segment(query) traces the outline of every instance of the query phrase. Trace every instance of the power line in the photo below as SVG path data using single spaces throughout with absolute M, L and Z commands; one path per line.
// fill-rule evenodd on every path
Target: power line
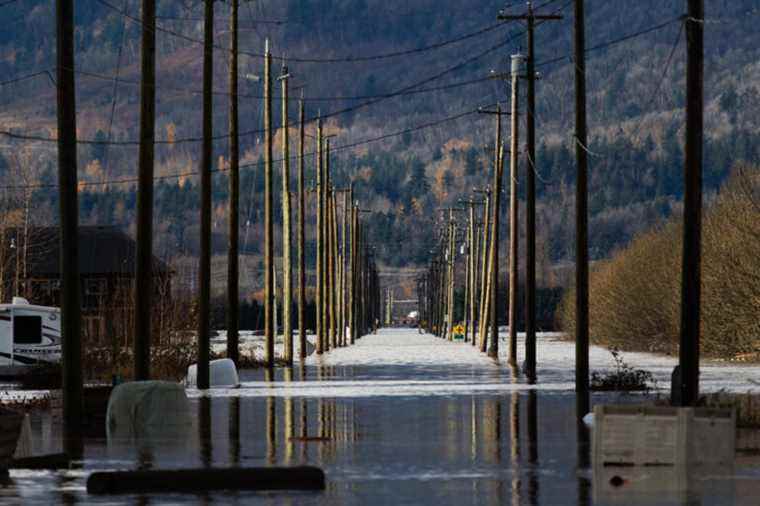
M 308 123 L 319 118 L 326 119 L 353 112 L 403 94 L 458 70 L 509 44 L 513 40 L 525 32 L 516 32 L 506 39 L 467 59 L 434 75 L 383 96 L 325 114 L 311 117 L 307 119 Z M 57 142 L 56 138 L 35 135 L 16 133 L 0 129 L 0 135 L 19 140 L 46 142 Z M 79 139 L 76 143 L 90 145 L 102 145 L 106 144 L 118 146 L 132 146 L 139 145 L 140 140 L 114 141 L 102 141 L 90 139 L 84 140 Z M 195 143 L 203 141 L 203 137 L 193 137 L 171 140 L 154 140 L 155 145 L 173 145 L 187 143 Z M 242 137 L 263 133 L 263 129 L 255 129 L 238 133 Z M 211 137 L 213 141 L 228 139 L 230 134 L 223 134 Z
M 480 108 L 492 104 L 486 104 L 456 114 L 394 132 L 342 145 L 331 147 L 331 152 L 342 151 L 404 135 L 445 124 L 477 113 Z M 80 187 L 101 186 L 115 184 L 128 184 L 137 182 L 139 178 L 125 178 L 115 180 L 91 182 L 79 182 Z M 0 190 L 31 189 L 45 189 L 58 187 L 56 183 L 40 184 L 27 185 L 14 185 L 0 186 Z M 154 177 L 153 180 L 160 180 L 177 179 L 199 175 L 197 171 L 188 172 Z M 240 169 L 258 166 L 259 162 L 239 165 Z M 309 158 L 315 156 L 316 152 L 304 153 L 304 158 Z M 228 169 L 212 169 L 213 173 L 224 172 Z M 300 155 L 289 156 L 289 160 L 298 160 Z M 282 158 L 273 160 L 273 163 L 282 162 Z
M 500 22 L 463 35 L 458 37 L 422 47 L 381 54 L 365 56 L 353 56 L 334 58 L 313 58 L 285 56 L 278 56 L 272 55 L 272 59 L 276 60 L 300 63 L 351 63 L 373 61 L 411 55 L 438 49 L 491 32 L 504 24 Z M 155 30 L 197 44 L 203 44 L 202 40 L 194 38 L 173 30 L 157 25 Z M 105 0 L 96 0 L 97 2 L 118 13 L 137 24 L 142 25 L 141 20 L 131 15 Z M 245 56 L 263 58 L 264 54 L 239 49 L 238 53 Z M 229 48 L 223 46 L 213 45 L 214 49 L 229 52 Z
M 331 102 L 357 100 L 362 100 L 419 94 L 438 91 L 467 86 L 491 80 L 491 77 L 485 77 L 467 80 L 431 87 L 411 90 L 404 92 L 394 92 L 369 95 L 341 96 L 311 97 L 305 97 L 303 98 L 296 96 L 287 97 L 289 101 L 322 102 Z M 137 80 L 122 79 L 116 75 L 109 75 L 89 71 L 73 69 L 76 74 L 108 81 L 115 81 L 121 84 L 125 84 L 139 86 L 141 83 Z M 175 86 L 159 85 L 153 87 L 158 90 L 164 90 L 180 92 L 197 95 L 202 94 L 202 90 Z M 238 98 L 253 99 L 263 99 L 263 95 L 258 95 L 238 93 Z M 212 93 L 219 96 L 229 96 L 230 92 L 221 90 L 214 90 Z M 282 99 L 277 95 L 273 95 L 272 99 Z M 5 84 L 0 82 L 1 85 Z
M 606 42 L 587 48 L 585 52 L 588 53 L 607 48 L 620 43 L 648 34 L 654 32 L 671 25 L 671 24 L 684 20 L 683 16 L 678 16 L 659 24 Z M 566 55 L 564 56 L 558 57 L 540 62 L 535 64 L 536 67 L 544 66 L 559 62 L 566 60 L 572 61 L 573 55 Z

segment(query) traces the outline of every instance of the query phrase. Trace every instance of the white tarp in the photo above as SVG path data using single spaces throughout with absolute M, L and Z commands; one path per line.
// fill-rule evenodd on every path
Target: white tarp
M 150 437 L 167 435 L 171 437 L 174 433 L 182 432 L 192 424 L 190 404 L 183 386 L 177 383 L 162 381 L 140 381 L 121 384 L 114 388 L 109 399 L 106 420 L 106 426 L 109 439 L 113 437 Z
M 212 360 L 209 364 L 209 386 L 212 388 L 235 388 L 240 386 L 239 376 L 234 362 L 230 359 L 218 359 Z M 197 387 L 197 364 L 193 364 L 189 366 L 185 382 L 185 385 L 189 387 Z

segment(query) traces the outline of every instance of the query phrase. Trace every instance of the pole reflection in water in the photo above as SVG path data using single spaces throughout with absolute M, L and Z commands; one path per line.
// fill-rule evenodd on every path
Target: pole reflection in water
M 538 441 L 537 418 L 537 399 L 535 390 L 530 390 L 528 393 L 527 417 L 528 447 L 528 496 L 530 505 L 537 505 L 539 502 L 539 486 L 537 474 L 538 464 Z
M 284 399 L 285 409 L 285 460 L 286 464 L 291 465 L 294 459 L 294 448 L 295 428 L 293 398 L 289 396 Z M 284 377 L 286 382 L 293 382 L 293 372 L 292 368 L 286 368 L 284 372 Z
M 212 445 L 211 410 L 211 398 L 203 394 L 199 399 L 198 434 L 201 457 L 201 462 L 204 467 L 211 467 L 212 463 Z
M 471 440 L 470 444 L 471 448 L 471 462 L 474 463 L 477 461 L 477 440 L 478 436 L 477 421 L 477 404 L 474 395 L 471 399 L 471 404 L 470 408 L 471 414 Z
M 276 400 L 274 397 L 270 396 L 266 398 L 266 429 L 267 445 L 266 456 L 268 464 L 275 464 L 276 460 Z
M 240 452 L 241 448 L 240 441 L 240 396 L 234 396 L 230 398 L 229 415 L 229 443 L 230 463 L 234 465 L 239 465 L 240 461 Z
M 301 398 L 300 403 L 300 423 L 301 455 L 301 463 L 305 465 L 308 461 L 308 446 L 307 442 L 308 434 L 308 419 L 307 402 L 305 398 Z
M 511 484 L 512 502 L 513 506 L 520 506 L 521 499 L 521 495 L 520 491 L 521 485 L 519 464 L 520 448 L 520 422 L 519 395 L 517 391 L 513 391 L 511 395 L 510 412 L 510 457 L 512 477 Z
M 266 399 L 266 425 L 265 429 L 267 441 L 266 457 L 269 464 L 275 464 L 276 458 L 276 399 L 269 395 Z M 274 382 L 274 369 L 265 369 L 265 382 L 269 383 Z
M 591 482 L 587 477 L 578 476 L 578 497 L 577 506 L 591 506 L 592 502 L 592 489 Z

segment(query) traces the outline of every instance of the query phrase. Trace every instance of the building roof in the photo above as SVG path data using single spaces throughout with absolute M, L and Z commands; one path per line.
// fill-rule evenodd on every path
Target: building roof
M 135 275 L 136 242 L 118 227 L 106 226 L 79 226 L 79 265 L 80 275 L 110 274 Z M 27 277 L 44 276 L 60 276 L 60 255 L 59 227 L 33 227 L 29 232 L 29 263 L 27 270 Z M 23 233 L 20 227 L 6 228 L 5 247 L 9 248 L 17 236 Z M 165 263 L 153 256 L 153 268 L 155 273 L 169 273 L 170 269 Z M 11 262 L 11 269 L 15 262 Z

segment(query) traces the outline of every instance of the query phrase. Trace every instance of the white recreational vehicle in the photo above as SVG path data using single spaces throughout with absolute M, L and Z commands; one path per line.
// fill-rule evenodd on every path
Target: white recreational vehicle
M 29 371 L 34 366 L 59 363 L 61 359 L 60 314 L 60 308 L 32 305 L 24 298 L 14 297 L 11 304 L 0 304 L 0 376 L 15 376 Z

